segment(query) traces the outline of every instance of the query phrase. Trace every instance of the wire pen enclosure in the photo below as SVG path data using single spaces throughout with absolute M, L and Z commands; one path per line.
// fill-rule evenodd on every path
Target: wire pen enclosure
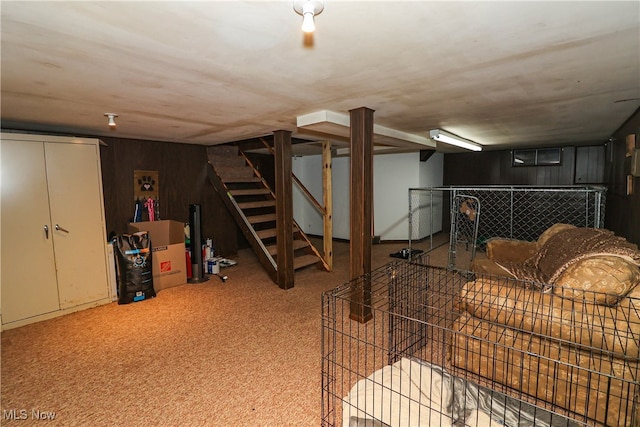
M 613 301 L 609 295 L 545 287 L 532 283 L 430 266 L 420 259 L 412 261 L 395 261 L 365 276 L 323 294 L 322 337 L 322 427 L 447 426 L 638 426 L 640 319 L 640 289 L 634 289 Z M 371 320 L 363 323 L 349 319 L 351 295 L 370 288 Z
M 527 241 L 534 241 L 549 227 L 557 223 L 564 223 L 582 227 L 603 228 L 606 199 L 606 188 L 598 186 L 491 186 L 459 187 L 409 188 L 409 249 L 413 247 L 430 250 L 434 248 L 433 235 L 441 231 L 449 230 L 449 267 L 465 269 L 476 255 L 476 249 L 483 251 L 487 240 L 494 237 L 508 238 Z M 427 248 L 421 248 L 419 243 L 428 240 Z

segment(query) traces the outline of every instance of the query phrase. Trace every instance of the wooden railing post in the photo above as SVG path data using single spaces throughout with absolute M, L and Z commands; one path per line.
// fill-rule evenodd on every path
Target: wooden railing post
M 331 142 L 326 140 L 322 142 L 323 183 L 323 202 L 325 211 L 323 217 L 323 233 L 324 259 L 331 272 L 333 270 L 332 259 L 333 259 L 332 244 L 332 236 L 333 232 L 332 221 L 332 165 Z

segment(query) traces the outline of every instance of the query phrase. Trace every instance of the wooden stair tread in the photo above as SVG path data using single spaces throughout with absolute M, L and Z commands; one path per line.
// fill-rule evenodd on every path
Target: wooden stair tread
M 273 207 L 276 205 L 276 201 L 274 199 L 270 199 L 268 200 L 258 201 L 248 202 L 244 202 L 238 203 L 238 206 L 242 209 L 262 208 L 267 207 Z
M 234 196 L 255 195 L 259 195 L 270 194 L 270 190 L 265 188 L 257 188 L 253 189 L 241 189 L 229 190 L 230 194 Z
M 275 228 L 271 228 L 273 229 L 268 229 L 256 231 L 256 233 L 261 240 L 274 237 L 277 235 L 277 229 Z
M 215 156 L 209 155 L 208 159 L 210 163 L 217 167 L 235 167 L 242 168 L 247 167 L 246 161 L 243 157 L 239 156 Z
M 269 238 L 276 237 L 277 235 L 277 230 L 274 226 L 274 228 L 267 229 L 256 231 L 256 233 L 261 240 L 263 240 Z M 300 230 L 298 228 L 294 226 L 293 229 L 294 234 Z
M 304 267 L 315 264 L 319 261 L 318 257 L 314 255 L 311 255 L 307 254 L 309 255 L 305 255 L 298 257 L 294 258 L 294 270 L 297 270 Z
M 238 183 L 261 182 L 262 180 L 261 178 L 253 176 L 221 176 L 222 180 L 225 184 L 232 183 Z
M 276 214 L 274 213 L 268 213 L 270 214 L 255 215 L 251 216 L 247 216 L 247 218 L 251 224 L 255 224 L 273 221 L 277 220 L 276 219 Z
M 217 163 L 209 162 L 220 175 L 229 174 L 247 174 L 253 176 L 254 174 L 252 168 L 246 165 L 234 165 L 227 162 Z
M 293 243 L 293 249 L 294 251 L 300 249 L 310 246 L 308 242 L 300 239 L 301 240 L 294 240 Z M 266 247 L 269 253 L 273 256 L 277 255 L 277 245 L 273 244 L 275 245 L 270 245 Z

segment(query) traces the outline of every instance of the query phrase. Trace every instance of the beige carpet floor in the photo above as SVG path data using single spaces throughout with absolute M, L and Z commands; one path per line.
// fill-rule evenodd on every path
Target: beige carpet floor
M 2 332 L 1 337 L 1 391 L 2 425 L 123 426 L 320 426 L 321 390 L 321 293 L 349 281 L 349 244 L 337 242 L 334 247 L 334 273 L 310 268 L 297 273 L 295 287 L 287 291 L 279 289 L 268 277 L 249 250 L 239 251 L 238 265 L 222 270 L 230 278 L 224 283 L 215 276 L 205 283 L 184 285 L 160 291 L 155 299 L 126 305 L 114 303 Z M 406 246 L 406 243 L 373 245 L 372 268 L 395 260 L 388 255 Z M 48 422 L 37 420 L 37 415 L 55 417 Z M 446 262 L 446 254 L 439 259 L 433 262 Z

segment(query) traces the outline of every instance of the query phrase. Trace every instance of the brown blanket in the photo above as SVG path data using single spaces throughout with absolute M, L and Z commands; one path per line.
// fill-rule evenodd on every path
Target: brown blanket
M 511 263 L 499 263 L 515 277 L 521 280 L 553 284 L 558 277 L 571 265 L 585 258 L 600 255 L 609 255 L 621 257 L 640 266 L 640 252 L 637 246 L 616 235 L 611 230 L 588 228 L 571 228 L 557 233 L 547 240 L 533 257 L 521 264 Z

